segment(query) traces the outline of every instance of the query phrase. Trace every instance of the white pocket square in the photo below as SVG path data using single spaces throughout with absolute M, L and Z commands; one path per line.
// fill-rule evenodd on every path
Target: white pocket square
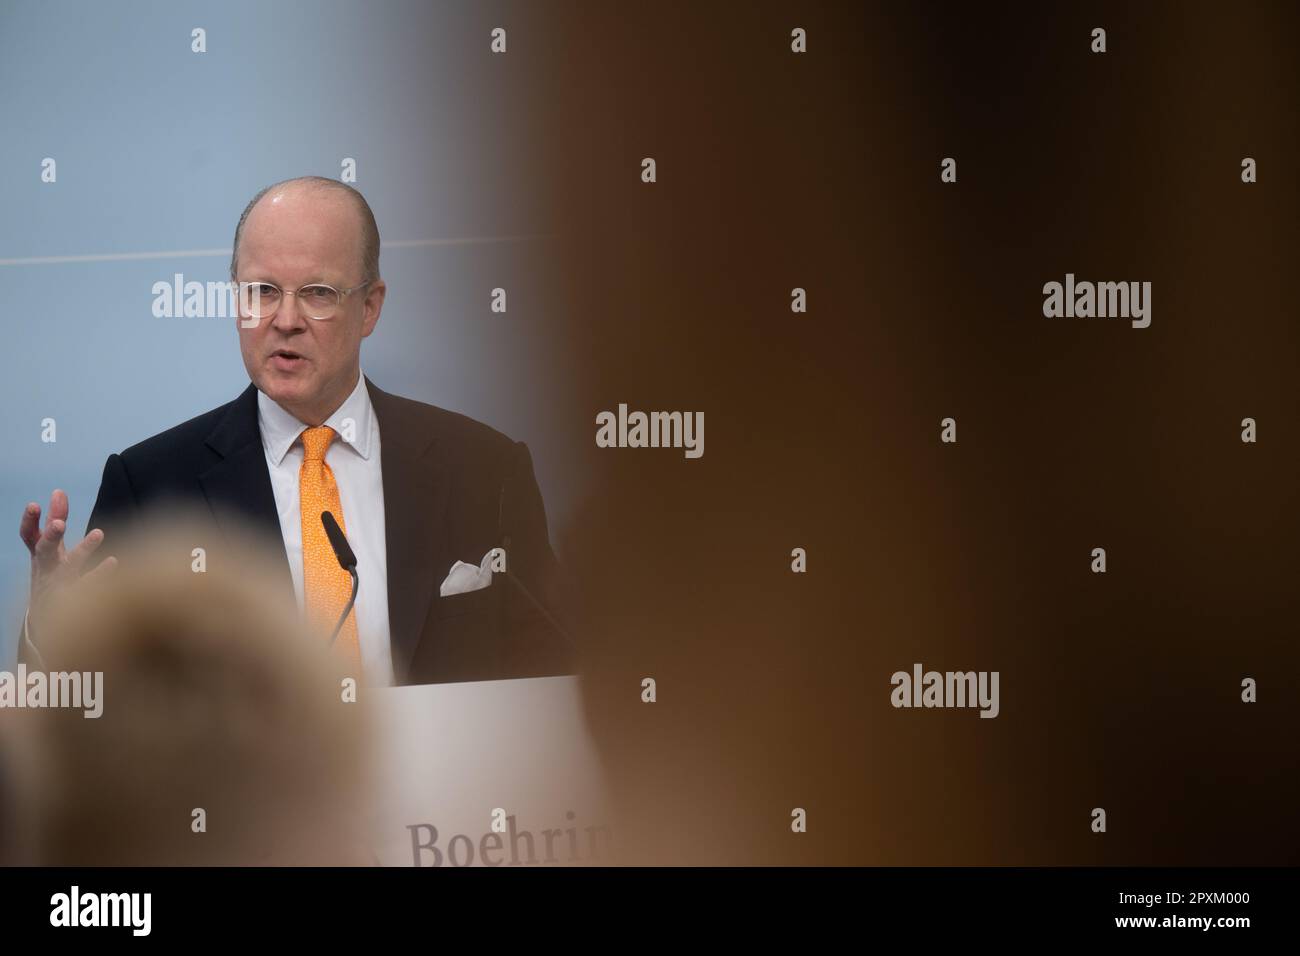
M 458 560 L 453 564 L 448 575 L 440 586 L 440 596 L 444 597 L 469 592 L 490 586 L 492 576 L 491 561 L 494 552 L 490 550 L 483 558 L 478 567 Z

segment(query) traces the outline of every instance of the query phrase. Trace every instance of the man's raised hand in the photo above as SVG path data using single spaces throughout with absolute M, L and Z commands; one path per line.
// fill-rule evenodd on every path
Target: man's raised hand
M 82 567 L 103 541 L 104 532 L 94 528 L 69 552 L 64 545 L 68 513 L 68 496 L 60 489 L 55 489 L 51 496 L 44 527 L 40 525 L 41 509 L 38 503 L 30 501 L 23 512 L 19 532 L 31 555 L 31 580 L 28 609 L 28 635 L 36 634 L 41 611 L 61 588 L 80 578 Z M 109 556 L 89 574 L 107 573 L 116 563 L 116 558 Z

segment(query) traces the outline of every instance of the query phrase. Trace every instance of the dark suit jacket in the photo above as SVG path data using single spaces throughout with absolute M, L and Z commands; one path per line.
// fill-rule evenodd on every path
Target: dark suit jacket
M 392 658 L 396 683 L 411 684 L 497 679 L 573 673 L 576 664 L 565 631 L 559 566 L 549 544 L 545 512 L 527 447 L 467 416 L 384 392 L 365 380 L 380 429 L 387 560 L 387 587 Z M 258 423 L 257 391 L 252 382 L 239 398 L 108 457 L 88 530 L 98 527 L 106 533 L 94 562 L 113 552 L 115 534 L 127 529 L 132 519 L 153 505 L 205 502 L 218 526 L 237 518 L 272 537 L 282 559 L 281 586 L 293 589 Z M 510 576 L 495 574 L 489 588 L 440 598 L 438 588 L 456 559 L 477 565 L 489 549 L 505 546 Z M 365 568 L 359 568 L 362 595 L 366 587 Z

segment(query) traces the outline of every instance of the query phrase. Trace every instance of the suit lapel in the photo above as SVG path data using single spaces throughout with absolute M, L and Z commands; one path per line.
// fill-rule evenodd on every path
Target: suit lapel
M 241 515 L 251 522 L 255 530 L 273 534 L 283 560 L 280 564 L 280 584 L 293 593 L 292 577 L 283 543 L 278 514 L 258 424 L 257 388 L 252 383 L 233 403 L 206 441 L 207 446 L 221 456 L 221 460 L 199 475 L 199 481 L 218 524 L 228 531 L 232 514 Z
M 434 595 L 434 581 L 440 581 L 436 566 L 449 488 L 444 465 L 435 453 L 437 442 L 428 425 L 412 412 L 415 404 L 377 389 L 367 377 L 366 384 L 380 428 L 382 482 L 384 499 L 388 602 L 393 666 L 396 682 L 403 683 L 422 632 Z

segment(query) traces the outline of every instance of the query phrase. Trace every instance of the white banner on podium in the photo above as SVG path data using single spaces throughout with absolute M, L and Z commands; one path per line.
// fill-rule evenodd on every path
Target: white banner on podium
M 532 679 L 426 685 L 368 690 L 366 696 L 374 716 L 379 750 L 374 851 L 380 864 L 389 866 L 561 866 L 613 864 L 614 829 L 607 815 L 607 796 L 597 751 L 587 729 L 577 677 L 549 677 Z

